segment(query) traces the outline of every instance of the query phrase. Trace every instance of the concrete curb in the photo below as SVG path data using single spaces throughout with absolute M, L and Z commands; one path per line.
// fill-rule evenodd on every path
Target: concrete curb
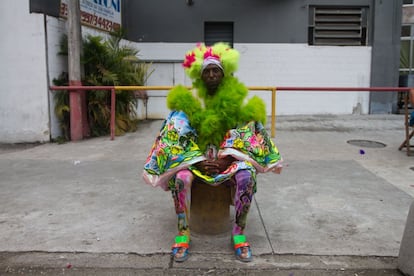
M 414 202 L 410 205 L 410 210 L 408 215 L 402 240 L 398 260 L 398 268 L 404 273 L 409 276 L 414 275 Z

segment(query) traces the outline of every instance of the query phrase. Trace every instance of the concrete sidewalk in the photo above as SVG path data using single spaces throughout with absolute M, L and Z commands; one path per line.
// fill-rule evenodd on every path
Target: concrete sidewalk
M 268 273 L 272 275 L 355 275 L 365 270 L 365 275 L 399 275 L 396 270 L 396 261 L 409 208 L 414 196 L 414 157 L 397 150 L 405 137 L 403 115 L 363 115 L 327 116 L 278 116 L 276 124 L 276 143 L 285 160 L 285 167 L 281 175 L 265 174 L 258 175 L 258 190 L 248 221 L 246 234 L 256 257 L 252 263 L 244 264 L 235 260 L 230 245 L 230 233 L 216 236 L 193 236 L 190 260 L 182 264 L 171 263 L 170 249 L 176 230 L 176 219 L 170 194 L 146 185 L 141 178 L 143 164 L 162 121 L 146 121 L 140 123 L 138 131 L 112 140 L 107 137 L 94 138 L 75 143 L 38 145 L 33 147 L 0 146 L 0 274 L 4 271 L 11 275 L 30 270 L 34 274 L 63 272 L 67 275 L 92 275 L 105 275 L 116 270 L 131 275 L 138 272 L 143 275 L 181 274 L 185 275 L 247 273 Z M 349 144 L 350 140 L 366 140 L 372 142 L 359 145 Z

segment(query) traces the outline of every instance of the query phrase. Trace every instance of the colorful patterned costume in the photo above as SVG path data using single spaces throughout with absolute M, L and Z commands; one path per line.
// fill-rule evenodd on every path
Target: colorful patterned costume
M 214 146 L 206 151 L 212 156 L 204 156 L 196 143 L 197 136 L 195 130 L 190 126 L 187 116 L 181 111 L 173 111 L 164 122 L 160 132 L 149 154 L 144 167 L 144 178 L 148 184 L 172 191 L 177 213 L 179 233 L 184 233 L 188 232 L 188 224 L 190 212 L 187 208 L 191 199 L 190 190 L 193 177 L 186 172 L 190 171 L 209 185 L 218 185 L 231 178 L 239 172 L 249 171 L 250 175 L 239 173 L 237 177 L 246 179 L 246 181 L 239 181 L 244 187 L 236 191 L 235 207 L 236 211 L 236 224 L 232 233 L 242 232 L 245 226 L 245 220 L 240 219 L 247 216 L 248 209 L 244 205 L 250 205 L 253 194 L 256 190 L 256 172 L 266 172 L 279 169 L 281 165 L 281 158 L 276 147 L 261 124 L 253 121 L 241 127 L 229 130 L 224 138 L 219 150 L 215 151 Z M 192 165 L 207 158 L 214 158 L 214 154 L 218 158 L 230 155 L 237 159 L 228 169 L 221 173 L 213 176 L 204 175 Z
M 261 124 L 253 121 L 241 127 L 229 130 L 226 134 L 219 150 L 216 155 L 219 158 L 229 155 L 233 156 L 237 161 L 225 171 L 215 176 L 208 176 L 203 174 L 191 165 L 206 159 L 207 158 L 199 148 L 196 142 L 197 136 L 196 132 L 190 125 L 187 117 L 185 113 L 181 111 L 172 111 L 162 125 L 160 132 L 148 156 L 145 164 L 143 177 L 147 183 L 155 187 L 159 186 L 165 190 L 171 190 L 174 186 L 174 177 L 177 172 L 186 169 L 191 170 L 196 176 L 201 178 L 208 184 L 216 186 L 229 179 L 239 170 L 247 170 L 264 173 L 281 167 L 281 157 L 276 147 Z M 214 152 L 210 158 L 214 158 Z M 210 152 L 215 149 L 209 148 Z
M 232 74 L 237 68 L 238 52 L 224 44 L 217 44 L 211 48 L 199 44 L 193 51 L 188 53 L 184 62 L 187 74 L 193 79 L 193 86 L 197 89 L 198 97 L 194 97 L 191 91 L 182 86 L 178 86 L 171 90 L 167 98 L 168 107 L 173 110 L 164 122 L 145 163 L 143 177 L 148 184 L 172 192 L 178 220 L 178 228 L 180 235 L 185 235 L 189 237 L 189 205 L 191 197 L 191 184 L 196 177 L 211 185 L 218 185 L 230 179 L 236 184 L 234 201 L 236 218 L 232 233 L 234 235 L 242 234 L 245 227 L 245 223 L 253 195 L 256 191 L 256 173 L 272 172 L 279 172 L 281 168 L 281 157 L 276 147 L 263 126 L 266 120 L 265 105 L 259 97 L 253 97 L 246 102 L 247 88 Z M 208 95 L 206 88 L 200 78 L 202 68 L 201 64 L 207 58 L 216 58 L 224 72 L 224 77 L 215 95 Z M 226 170 L 215 175 L 203 175 L 194 165 L 202 160 L 222 158 L 231 155 L 235 160 Z

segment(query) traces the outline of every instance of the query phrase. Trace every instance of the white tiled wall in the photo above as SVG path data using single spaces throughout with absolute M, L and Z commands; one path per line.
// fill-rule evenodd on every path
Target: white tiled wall
M 370 87 L 371 47 L 357 47 L 309 46 L 305 44 L 236 44 L 233 46 L 241 52 L 239 69 L 236 74 L 247 86 L 306 87 Z M 369 92 L 342 92 L 278 91 L 276 109 L 277 115 L 310 114 L 347 114 L 358 113 L 367 114 L 369 110 Z M 164 62 L 171 60 L 176 62 L 175 66 L 167 69 L 167 65 L 154 63 L 153 67 L 154 71 L 149 80 L 148 85 L 175 85 L 181 83 L 189 86 L 190 81 L 183 73 L 183 68 L 178 65 L 177 60 L 182 60 L 186 52 L 193 48 L 195 44 L 139 43 L 134 45 L 140 49 L 140 58 L 146 60 L 160 60 Z M 147 113 L 148 118 L 163 118 L 168 112 L 165 106 L 165 102 L 160 98 L 154 99 L 150 98 Z M 271 92 L 259 92 L 251 92 L 250 95 L 258 95 L 266 101 L 268 115 L 271 113 Z

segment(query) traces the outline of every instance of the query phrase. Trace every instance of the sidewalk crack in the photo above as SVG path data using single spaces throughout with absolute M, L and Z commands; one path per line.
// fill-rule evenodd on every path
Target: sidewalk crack
M 268 232 L 262 215 L 257 201 L 255 197 L 254 200 L 254 201 L 259 214 L 260 219 L 264 229 L 266 237 L 271 248 L 272 254 L 273 256 L 275 253 L 275 252 Z

